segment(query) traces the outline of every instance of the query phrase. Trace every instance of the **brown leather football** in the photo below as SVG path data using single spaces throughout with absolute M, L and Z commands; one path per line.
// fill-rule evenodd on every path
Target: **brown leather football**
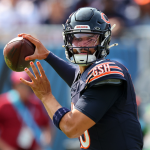
M 29 41 L 28 40 L 23 38 L 24 37 L 17 37 L 13 39 L 9 42 L 8 43 L 4 48 L 3 53 L 5 61 L 8 67 L 12 70 L 18 72 L 24 71 L 24 68 L 29 68 L 30 66 L 29 62 L 31 61 L 31 60 L 29 61 L 25 61 L 25 57 L 33 54 L 35 50 L 35 48 L 34 44 L 33 44 Z M 36 60 L 32 60 L 34 62 Z

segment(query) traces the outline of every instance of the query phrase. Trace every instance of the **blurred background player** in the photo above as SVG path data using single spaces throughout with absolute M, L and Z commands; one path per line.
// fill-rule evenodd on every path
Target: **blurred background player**
M 44 150 L 45 147 L 49 147 L 50 150 L 50 146 L 52 139 L 52 125 L 50 124 L 50 120 L 38 98 L 35 96 L 28 86 L 25 85 L 20 82 L 19 77 L 21 76 L 29 80 L 29 79 L 25 72 L 12 72 L 11 75 L 12 89 L 6 93 L 0 95 L 0 149 L 3 150 Z M 38 140 L 37 136 L 39 136 Z

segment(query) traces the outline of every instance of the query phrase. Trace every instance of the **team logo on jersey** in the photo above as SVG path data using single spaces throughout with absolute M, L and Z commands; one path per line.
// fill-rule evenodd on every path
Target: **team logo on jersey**
M 90 26 L 88 25 L 77 25 L 73 28 L 76 29 L 90 29 Z
M 88 75 L 89 75 L 86 81 L 86 83 L 89 83 L 95 80 L 104 76 L 115 74 L 120 75 L 124 77 L 124 75 L 122 69 L 120 67 L 116 66 L 114 62 L 104 62 L 106 63 L 102 63 L 97 65 L 89 71 Z

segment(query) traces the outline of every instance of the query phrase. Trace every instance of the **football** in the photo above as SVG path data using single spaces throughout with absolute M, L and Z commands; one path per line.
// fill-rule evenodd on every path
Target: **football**
M 16 37 L 6 44 L 6 46 L 5 46 L 3 51 L 4 59 L 8 67 L 12 70 L 18 72 L 25 71 L 23 70 L 27 67 L 28 69 L 30 66 L 29 62 L 31 61 L 31 60 L 29 61 L 25 61 L 25 57 L 33 54 L 35 50 L 35 48 L 34 44 L 33 44 L 29 41 L 28 40 L 23 38 L 24 37 Z M 36 60 L 32 60 L 34 62 Z

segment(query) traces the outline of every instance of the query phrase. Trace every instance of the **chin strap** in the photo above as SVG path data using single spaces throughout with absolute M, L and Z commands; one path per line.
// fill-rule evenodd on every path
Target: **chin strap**
M 111 32 L 116 26 L 116 24 L 114 24 L 111 28 Z
M 118 46 L 118 43 L 115 43 L 111 45 L 108 47 L 108 49 L 103 50 L 101 53 L 102 57 L 106 57 L 109 53 L 109 49 L 114 46 Z M 102 41 L 101 46 L 104 46 L 105 43 L 108 39 L 110 35 L 108 34 L 104 40 Z M 116 24 L 114 24 L 111 28 L 111 32 L 116 26 Z
M 115 43 L 111 45 L 110 44 L 109 48 L 116 46 L 118 46 L 118 43 Z M 116 24 L 114 24 L 111 28 L 111 32 L 116 26 Z
M 111 45 L 110 44 L 109 48 L 116 46 L 118 46 L 118 43 L 115 43 Z
M 101 43 L 101 46 L 103 46 L 103 45 L 110 35 L 108 34 L 105 38 Z M 114 24 L 111 28 L 111 32 L 116 26 L 116 24 Z M 115 46 L 116 46 L 116 45 L 115 44 Z

